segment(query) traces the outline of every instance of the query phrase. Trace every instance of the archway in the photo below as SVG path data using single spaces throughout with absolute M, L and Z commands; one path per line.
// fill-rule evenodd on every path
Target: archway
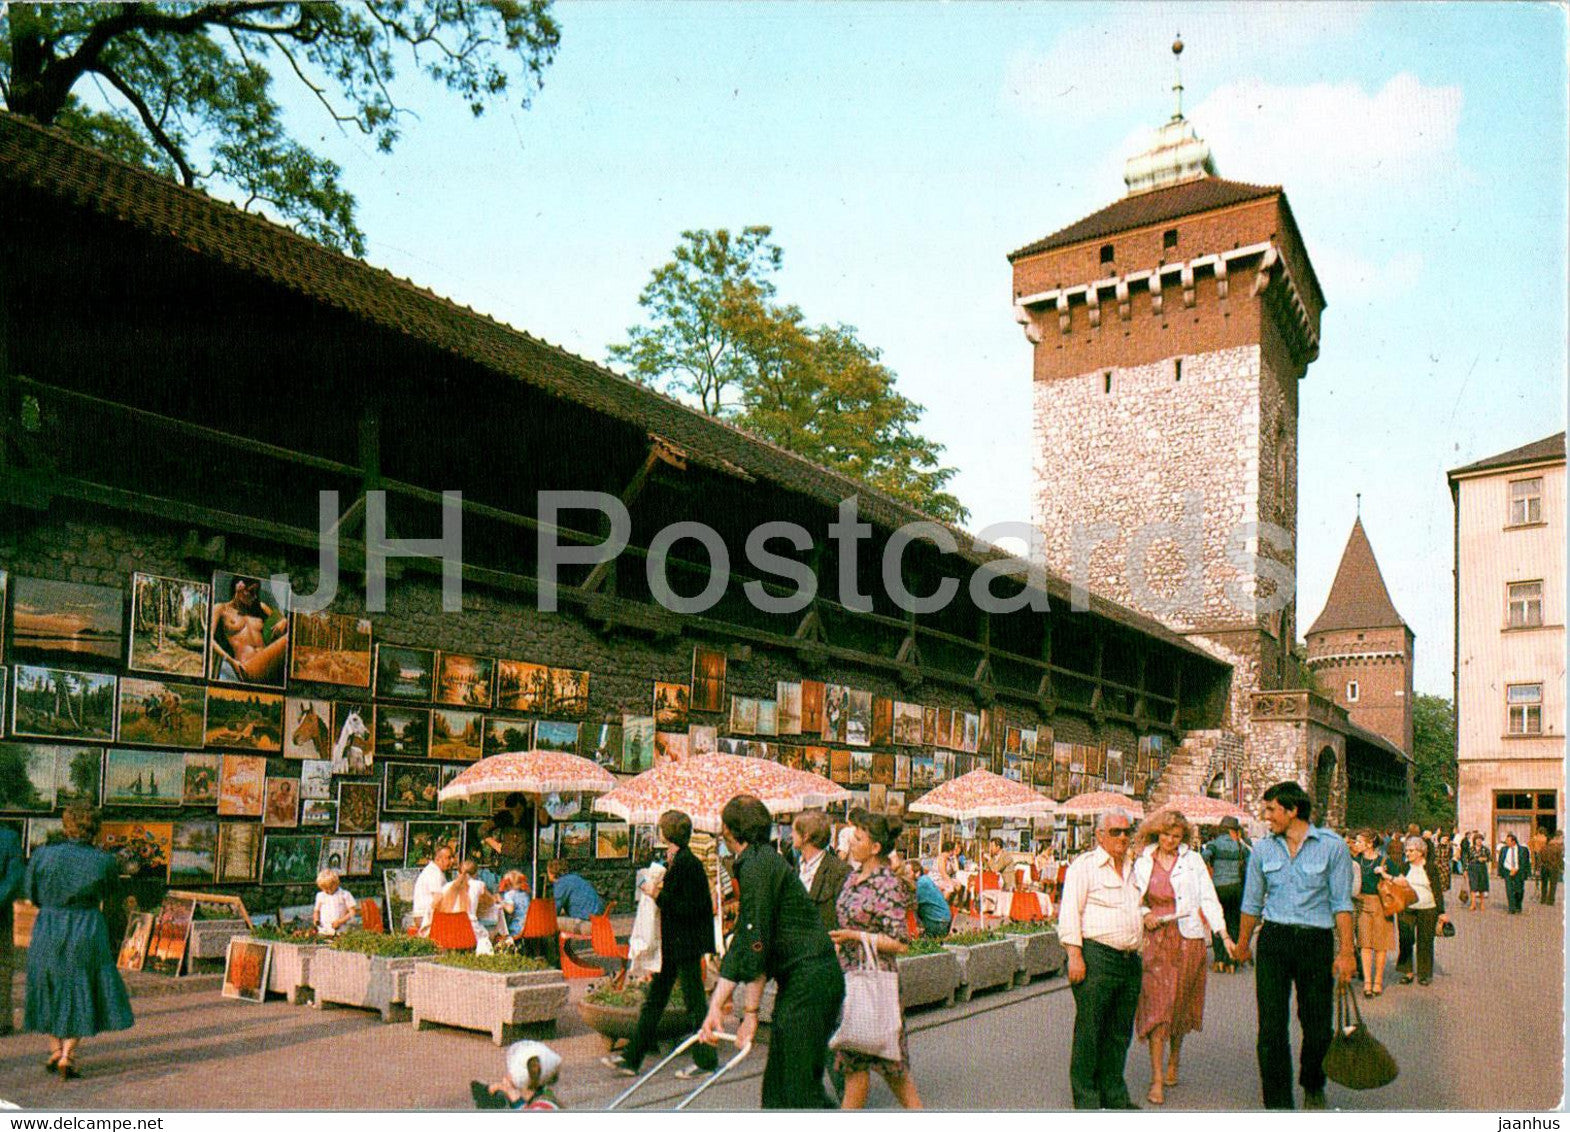
M 1210 780 L 1206 790 L 1206 795 L 1211 798 L 1224 799 L 1226 795 L 1226 776 L 1223 771 L 1214 775 Z
M 1336 754 L 1334 748 L 1327 746 L 1319 754 L 1315 769 L 1313 796 L 1314 805 L 1313 820 L 1319 824 L 1327 824 L 1336 767 Z

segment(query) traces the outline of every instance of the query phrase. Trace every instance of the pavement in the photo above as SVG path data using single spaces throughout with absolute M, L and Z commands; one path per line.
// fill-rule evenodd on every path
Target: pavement
M 64 1083 L 41 1070 L 46 1044 L 37 1034 L 0 1037 L 0 1097 L 30 1109 L 99 1110 L 469 1109 L 469 1080 L 495 1080 L 502 1071 L 502 1052 L 482 1034 L 437 1028 L 417 1033 L 407 1024 L 382 1025 L 369 1011 L 291 1007 L 277 999 L 258 1005 L 222 999 L 210 975 L 177 981 L 142 975 L 132 982 L 136 1027 L 83 1042 L 80 1080 Z M 1436 977 L 1431 987 L 1400 986 L 1392 972 L 1382 998 L 1359 1001 L 1372 1032 L 1391 1049 L 1402 1072 L 1384 1089 L 1358 1093 L 1330 1085 L 1330 1107 L 1351 1110 L 1544 1110 L 1559 1106 L 1563 1095 L 1564 905 L 1551 909 L 1529 902 L 1522 916 L 1506 916 L 1501 902 L 1483 914 L 1455 911 L 1456 938 L 1436 940 Z M 925 1105 L 942 1109 L 1034 1110 L 1071 1108 L 1066 1072 L 1074 1004 L 1062 978 L 978 997 L 953 1008 L 913 1012 L 908 1020 L 913 1071 Z M 1254 1047 L 1256 1019 L 1252 976 L 1210 974 L 1204 1029 L 1184 1043 L 1181 1084 L 1167 1089 L 1167 1110 L 1248 1110 L 1260 1107 Z M 600 1109 L 629 1082 L 597 1064 L 606 1044 L 568 1008 L 551 1043 L 567 1058 L 559 1096 L 568 1109 Z M 756 1109 L 764 1048 L 697 1100 L 696 1109 Z M 670 1108 L 690 1087 L 665 1076 L 636 1094 L 641 1109 Z M 1151 1079 L 1144 1047 L 1130 1051 L 1127 1077 L 1132 1095 L 1142 1099 Z M 892 1108 L 892 1094 L 874 1077 L 869 1106 Z M 587 987 L 576 983 L 575 1002 Z

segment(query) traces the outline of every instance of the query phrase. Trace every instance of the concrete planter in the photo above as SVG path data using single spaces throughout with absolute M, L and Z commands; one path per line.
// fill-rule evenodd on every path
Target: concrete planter
M 332 1005 L 345 1005 L 379 1011 L 384 1023 L 409 1020 L 406 988 L 410 974 L 425 957 L 403 957 L 391 958 L 323 947 L 310 960 L 310 977 L 316 1007 L 320 1009 Z
M 488 1032 L 497 1046 L 516 1040 L 518 1027 L 541 1023 L 554 1035 L 557 1015 L 568 999 L 568 986 L 560 970 L 505 972 L 494 972 L 456 968 L 429 961 L 418 962 L 407 979 L 407 1002 L 416 1031 L 435 1024 Z
M 1011 934 L 1010 940 L 1017 947 L 1019 958 L 1019 969 L 1016 975 L 1017 985 L 1026 985 L 1034 978 L 1055 974 L 1066 967 L 1066 952 L 1058 941 L 1055 929 L 1028 934 Z
M 954 954 L 959 963 L 961 974 L 957 997 L 959 1001 L 967 1001 L 978 991 L 994 987 L 1011 986 L 1019 966 L 1019 952 L 1013 941 L 1006 939 L 971 945 L 944 944 L 945 948 Z
M 938 1003 L 951 1006 L 962 980 L 961 964 L 953 952 L 945 950 L 929 954 L 900 956 L 896 960 L 900 981 L 900 1000 L 902 1008 Z
M 245 921 L 234 919 L 194 920 L 191 926 L 187 955 L 188 961 L 207 960 L 223 961 L 226 957 L 230 939 L 250 933 Z
M 578 1002 L 577 1009 L 584 1023 L 614 1043 L 631 1039 L 641 1009 L 637 1006 L 613 1006 L 594 1003 L 584 999 Z M 661 1018 L 656 1031 L 657 1038 L 670 1039 L 684 1037 L 689 1033 L 685 1008 L 668 1005 Z
M 312 956 L 323 949 L 323 945 L 266 940 L 271 952 L 268 982 L 268 992 L 283 995 L 292 1006 L 310 1001 L 312 994 L 310 975 Z M 234 938 L 253 939 L 249 934 L 241 933 Z

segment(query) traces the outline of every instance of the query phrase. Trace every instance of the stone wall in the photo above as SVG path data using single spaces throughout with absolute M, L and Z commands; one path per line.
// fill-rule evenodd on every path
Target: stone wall
M 1346 710 L 1353 721 L 1384 737 L 1410 755 L 1412 749 L 1413 667 L 1412 634 L 1402 626 L 1379 629 L 1330 631 L 1313 634 L 1307 642 L 1308 663 L 1333 701 Z M 1349 682 L 1357 682 L 1358 700 L 1349 699 Z

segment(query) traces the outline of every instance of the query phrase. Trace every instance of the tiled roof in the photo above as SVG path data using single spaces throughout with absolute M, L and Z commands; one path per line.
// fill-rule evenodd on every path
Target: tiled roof
M 1355 521 L 1324 609 L 1308 631 L 1309 635 L 1325 631 L 1403 627 L 1407 625 L 1394 607 L 1360 518 Z
M 305 238 L 280 225 L 79 144 L 56 131 L 0 111 L 0 185 L 13 184 L 121 222 L 208 259 L 530 385 L 546 393 L 667 440 L 681 448 L 689 461 L 738 478 L 761 480 L 835 508 L 843 498 L 858 496 L 860 517 L 887 530 L 931 518 L 855 479 L 818 465 L 566 351 Z M 1149 617 L 1092 595 L 1088 611 L 1211 662 L 1217 659 Z M 952 526 L 961 557 L 973 563 L 1011 558 L 997 549 L 974 551 L 972 535 Z M 1069 582 L 1054 574 L 1048 577 L 1047 593 L 1063 608 L 1070 600 Z
M 1452 470 L 1448 475 L 1452 477 L 1492 469 L 1552 460 L 1564 461 L 1566 454 L 1566 433 L 1562 431 L 1554 435 Z
M 1174 219 L 1281 193 L 1280 186 L 1260 186 L 1213 177 L 1199 179 L 1125 197 L 1067 227 L 1010 253 L 1009 262 L 1029 255 Z

